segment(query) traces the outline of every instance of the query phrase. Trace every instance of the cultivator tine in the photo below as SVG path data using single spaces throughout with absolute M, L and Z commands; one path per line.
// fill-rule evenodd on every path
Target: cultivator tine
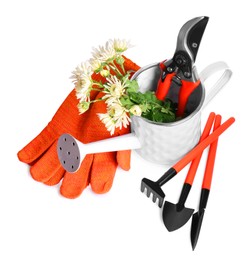
M 144 194 L 145 190 L 147 190 L 147 188 L 144 182 L 142 180 L 141 185 L 141 192 L 143 192 Z
M 152 201 L 155 203 L 157 199 L 157 196 L 154 192 L 153 194 Z
M 157 182 L 154 182 L 146 178 L 143 178 L 141 184 L 141 191 L 144 192 L 145 192 L 146 189 L 146 194 L 149 198 L 152 193 L 152 201 L 155 203 L 158 198 L 159 202 L 158 200 L 158 205 L 160 208 L 162 207 L 165 195 L 161 188 L 158 184 Z
M 158 206 L 161 208 L 163 204 L 164 198 L 159 198 Z

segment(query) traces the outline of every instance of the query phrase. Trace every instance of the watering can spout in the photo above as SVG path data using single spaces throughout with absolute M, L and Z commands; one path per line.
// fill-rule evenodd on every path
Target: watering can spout
M 84 144 L 69 134 L 65 134 L 61 135 L 58 141 L 57 146 L 57 152 L 59 160 L 64 169 L 69 172 L 72 173 L 76 172 L 79 168 L 84 157 L 88 154 L 107 152 L 136 149 L 140 148 L 141 146 L 140 142 L 134 133 L 131 133 L 124 135 L 110 138 L 99 141 L 93 142 L 86 144 Z

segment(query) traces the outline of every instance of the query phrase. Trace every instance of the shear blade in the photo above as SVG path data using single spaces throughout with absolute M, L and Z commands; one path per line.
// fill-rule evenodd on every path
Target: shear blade
M 203 17 L 198 17 L 190 20 L 182 26 L 178 35 L 177 46 L 175 53 L 182 51 L 187 52 L 189 55 L 192 61 L 195 62 L 200 43 L 209 19 L 209 17 L 205 16 L 201 16 Z

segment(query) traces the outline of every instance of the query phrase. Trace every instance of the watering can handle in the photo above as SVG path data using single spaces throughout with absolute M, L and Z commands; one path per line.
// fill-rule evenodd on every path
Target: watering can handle
M 199 75 L 199 77 L 202 83 L 204 84 L 206 80 L 216 73 L 222 71 L 223 71 L 223 74 L 221 76 L 211 88 L 209 88 L 209 92 L 208 90 L 206 96 L 204 103 L 202 107 L 203 110 L 208 104 L 216 95 L 226 84 L 230 79 L 232 75 L 232 71 L 231 70 L 225 62 L 221 61 L 208 65 Z

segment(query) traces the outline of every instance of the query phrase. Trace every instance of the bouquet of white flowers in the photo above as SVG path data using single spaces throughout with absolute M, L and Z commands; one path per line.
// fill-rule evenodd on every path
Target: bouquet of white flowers
M 115 128 L 127 127 L 130 122 L 130 115 L 141 116 L 155 122 L 170 122 L 175 121 L 175 108 L 170 100 L 161 101 L 157 99 L 154 92 L 148 91 L 144 93 L 139 92 L 138 84 L 136 80 L 130 80 L 130 71 L 125 71 L 123 54 L 128 48 L 132 47 L 129 41 L 124 40 L 114 39 L 106 42 L 105 46 L 100 46 L 97 48 L 93 48 L 92 58 L 76 67 L 71 76 L 75 85 L 76 95 L 79 100 L 78 107 L 80 113 L 86 112 L 89 108 L 91 103 L 102 101 L 107 104 L 107 113 L 104 114 L 98 113 L 99 118 L 105 125 L 108 131 L 113 135 Z M 102 99 L 90 100 L 90 93 L 93 89 L 104 93 Z M 92 73 L 99 73 L 106 79 L 106 83 L 99 82 L 92 79 Z

